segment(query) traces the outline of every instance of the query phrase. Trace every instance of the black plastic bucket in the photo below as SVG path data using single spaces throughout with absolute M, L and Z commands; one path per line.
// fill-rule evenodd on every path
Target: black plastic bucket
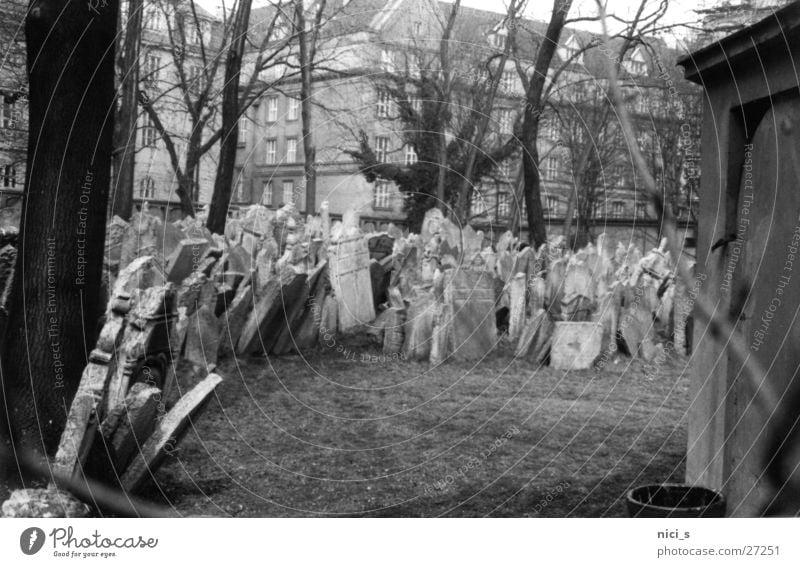
M 722 494 L 713 490 L 703 487 L 679 484 L 656 484 L 640 486 L 629 491 L 627 495 L 627 509 L 630 517 L 657 518 L 692 518 L 707 517 L 720 518 L 725 516 L 726 502 Z

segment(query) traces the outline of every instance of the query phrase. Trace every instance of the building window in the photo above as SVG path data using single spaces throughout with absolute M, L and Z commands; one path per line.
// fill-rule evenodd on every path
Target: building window
M 544 131 L 545 130 L 546 137 L 550 140 L 557 140 L 559 137 L 559 127 L 557 119 L 554 117 L 546 120 Z
M 294 184 L 293 180 L 284 180 L 282 184 L 282 190 L 283 204 L 287 205 L 294 202 Z
M 297 163 L 297 138 L 287 138 L 286 157 L 286 163 Z
M 647 206 L 646 202 L 636 202 L 636 218 L 643 219 L 647 217 Z
M 624 211 L 624 201 L 613 201 L 612 204 L 611 217 L 615 219 L 619 219 L 623 217 Z
M 613 176 L 612 182 L 618 187 L 623 187 L 625 183 L 625 168 L 621 165 L 616 165 L 613 169 L 612 178 Z
M 545 202 L 545 211 L 548 216 L 553 217 L 557 216 L 559 211 L 559 201 L 557 197 L 551 195 L 547 195 Z
M 5 100 L 0 108 L 0 113 L 2 116 L 2 124 L 3 128 L 16 128 L 16 110 L 14 102 L 5 102 Z
M 159 76 L 161 65 L 161 60 L 159 56 L 153 55 L 148 55 L 145 60 L 143 77 L 142 78 L 146 88 L 154 88 L 158 86 Z
M 12 188 L 16 187 L 17 182 L 16 175 L 16 170 L 14 165 L 9 164 L 4 166 L 2 170 L 2 177 L 3 175 L 2 183 L 4 188 Z
M 246 116 L 242 114 L 238 121 L 238 145 L 246 145 L 248 132 L 248 120 Z
M 418 162 L 418 157 L 416 152 L 414 146 L 410 144 L 406 144 L 404 148 L 404 162 L 407 167 L 414 164 Z
M 554 156 L 550 156 L 545 160 L 544 177 L 547 180 L 553 180 L 557 178 L 558 174 L 559 167 L 558 158 Z
M 507 37 L 507 33 L 505 29 L 501 29 L 490 35 L 490 42 L 492 46 L 503 51 L 506 47 Z
M 381 64 L 382 68 L 386 71 L 394 71 L 394 59 L 391 51 L 387 49 L 381 49 Z
M 472 193 L 471 200 L 471 214 L 474 216 L 481 216 L 486 214 L 487 210 L 487 204 L 482 192 L 475 188 Z
M 412 36 L 413 38 L 417 38 L 421 35 L 422 29 L 422 22 L 418 21 L 414 21 L 412 27 Z
M 511 92 L 514 87 L 514 71 L 505 70 L 501 77 L 500 84 L 501 90 L 507 92 Z
M 512 110 L 505 109 L 500 111 L 499 122 L 500 130 L 501 134 L 512 134 Z
M 270 180 L 263 181 L 262 190 L 261 204 L 267 206 L 272 206 L 273 202 L 273 182 Z
M 266 150 L 265 154 L 266 158 L 266 164 L 273 165 L 277 163 L 277 140 L 273 138 L 265 140 Z
M 377 95 L 377 116 L 380 118 L 388 118 L 390 113 L 391 99 L 390 93 L 384 89 L 379 89 Z
M 499 218 L 507 218 L 510 213 L 510 203 L 509 194 L 506 192 L 498 192 L 497 197 L 498 201 L 497 208 L 497 214 Z
M 388 154 L 389 138 L 385 136 L 377 136 L 375 140 L 375 152 L 376 160 L 381 163 L 387 162 L 388 158 Z
M 145 9 L 144 18 L 144 28 L 153 31 L 162 31 L 165 27 L 165 20 L 163 12 L 156 6 L 150 6 Z
M 152 147 L 156 146 L 158 133 L 150 116 L 146 114 L 144 116 L 144 124 L 142 128 L 142 146 L 148 147 Z
M 140 197 L 143 199 L 153 199 L 155 196 L 155 184 L 153 179 L 149 176 L 145 176 L 145 177 L 139 181 Z
M 276 122 L 278 118 L 278 96 L 271 96 L 267 98 L 267 114 L 266 118 L 267 122 Z
M 374 209 L 389 209 L 391 205 L 390 190 L 390 183 L 385 180 L 379 180 L 375 182 L 374 189 Z
M 293 97 L 288 97 L 288 105 L 287 120 L 292 121 L 297 120 L 299 116 L 300 99 Z

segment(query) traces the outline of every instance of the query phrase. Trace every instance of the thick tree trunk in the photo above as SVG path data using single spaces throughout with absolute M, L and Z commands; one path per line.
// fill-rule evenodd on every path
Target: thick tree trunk
M 316 148 L 314 144 L 312 129 L 312 62 L 307 60 L 307 50 L 301 42 L 300 52 L 303 65 L 301 72 L 301 113 L 304 160 L 305 195 L 305 211 L 312 215 L 316 210 L 315 198 L 316 194 Z
M 238 122 L 240 118 L 239 97 L 240 72 L 251 8 L 252 0 L 240 0 L 233 25 L 231 45 L 227 55 L 222 103 L 222 134 L 219 159 L 206 227 L 212 232 L 219 234 L 224 233 L 232 191 L 238 140 Z
M 99 2 L 80 0 L 32 0 L 26 22 L 27 61 L 30 80 L 29 133 L 26 179 L 26 200 L 21 223 L 18 254 L 6 338 L 2 354 L 2 375 L 7 397 L 12 407 L 10 416 L 30 447 L 51 453 L 56 449 L 69 406 L 97 336 L 98 318 L 104 310 L 99 301 L 110 173 L 114 101 L 114 55 L 118 0 Z
M 117 116 L 117 127 L 115 131 L 114 147 L 118 154 L 113 188 L 112 213 L 126 220 L 130 220 L 133 212 L 134 179 L 136 139 L 136 128 L 138 108 L 139 64 L 139 52 L 141 35 L 143 0 L 129 0 L 126 29 L 124 39 L 124 56 L 122 66 L 123 73 L 121 102 Z
M 555 0 L 552 15 L 545 36 L 538 50 L 533 73 L 528 88 L 522 130 L 524 185 L 525 202 L 527 210 L 528 227 L 531 239 L 536 248 L 545 243 L 547 238 L 543 210 L 541 203 L 541 180 L 538 167 L 539 157 L 537 142 L 540 118 L 544 109 L 543 95 L 546 78 L 568 13 L 573 0 Z

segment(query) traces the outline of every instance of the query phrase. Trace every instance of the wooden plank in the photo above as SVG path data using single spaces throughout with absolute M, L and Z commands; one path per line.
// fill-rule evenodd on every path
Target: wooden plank
M 171 410 L 161 419 L 153 433 L 133 460 L 121 478 L 123 488 L 128 492 L 135 492 L 143 487 L 148 480 L 152 479 L 166 456 L 174 451 L 189 427 L 207 402 L 217 386 L 222 381 L 222 377 L 216 374 L 210 374 L 179 400 Z

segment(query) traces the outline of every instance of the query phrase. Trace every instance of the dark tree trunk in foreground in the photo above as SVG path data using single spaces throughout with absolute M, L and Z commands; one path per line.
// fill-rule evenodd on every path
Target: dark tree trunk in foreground
M 250 15 L 252 0 L 240 0 L 233 28 L 231 45 L 227 54 L 222 102 L 222 133 L 219 159 L 212 198 L 207 221 L 207 227 L 213 233 L 224 234 L 225 226 L 231 197 L 238 140 L 238 122 L 240 118 L 239 95 L 240 73 Z
M 139 52 L 142 22 L 143 0 L 129 0 L 128 16 L 124 41 L 124 55 L 122 67 L 123 72 L 121 102 L 117 117 L 118 125 L 114 147 L 119 153 L 115 174 L 112 213 L 126 220 L 130 220 L 133 212 L 134 178 L 136 138 L 136 128 L 138 108 L 139 66 Z
M 534 70 L 527 90 L 521 137 L 523 148 L 522 157 L 524 176 L 524 197 L 527 210 L 527 218 L 530 237 L 536 248 L 547 241 L 544 215 L 541 203 L 541 180 L 539 170 L 539 156 L 537 145 L 540 118 L 544 109 L 543 95 L 547 76 L 572 0 L 555 0 L 552 16 L 536 57 Z
M 4 388 L 11 407 L 10 415 L 23 440 L 33 449 L 55 452 L 69 407 L 97 335 L 97 323 L 104 307 L 99 300 L 110 170 L 114 108 L 114 55 L 118 0 L 62 0 L 34 0 L 26 21 L 27 58 L 30 81 L 30 120 L 26 180 L 26 199 L 21 223 L 15 283 L 9 303 L 10 312 L 2 359 Z

